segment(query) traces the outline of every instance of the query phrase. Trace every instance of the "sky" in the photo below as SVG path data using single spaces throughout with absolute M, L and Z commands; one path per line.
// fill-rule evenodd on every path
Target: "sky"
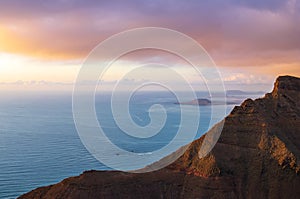
M 49 87 L 53 89 L 71 88 L 83 62 L 92 49 L 104 40 L 115 34 L 134 28 L 151 27 L 162 27 L 172 29 L 183 33 L 194 39 L 203 46 L 215 62 L 225 83 L 226 89 L 256 90 L 269 91 L 277 75 L 289 75 L 300 76 L 300 0 L 213 0 L 209 1 L 187 0 L 132 0 L 124 1 L 120 0 L 102 1 L 67 0 L 29 0 L 25 1 L 17 0 L 1 0 L 0 5 L 0 89 L 34 89 Z M 148 52 L 131 56 L 115 64 L 115 68 L 106 77 L 105 81 L 108 85 L 118 80 L 120 72 L 134 63 L 152 59 L 155 53 Z M 186 65 L 171 58 L 171 64 L 183 73 L 189 73 Z M 195 83 L 197 80 L 190 71 L 190 77 Z M 130 79 L 136 82 L 141 80 L 135 79 Z

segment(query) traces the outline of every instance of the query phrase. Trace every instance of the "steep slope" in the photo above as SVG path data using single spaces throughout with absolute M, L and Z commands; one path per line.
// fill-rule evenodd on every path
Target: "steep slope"
M 205 157 L 200 159 L 198 153 L 205 135 L 191 144 L 188 149 L 177 161 L 165 168 L 154 172 L 137 174 L 109 171 L 92 171 L 86 172 L 77 177 L 69 178 L 55 185 L 39 188 L 24 195 L 19 198 L 299 198 L 300 192 L 300 78 L 288 76 L 280 76 L 275 82 L 273 92 L 266 94 L 264 98 L 254 100 L 248 99 L 239 106 L 235 107 L 229 116 L 224 119 L 224 127 L 219 140 L 211 152 Z

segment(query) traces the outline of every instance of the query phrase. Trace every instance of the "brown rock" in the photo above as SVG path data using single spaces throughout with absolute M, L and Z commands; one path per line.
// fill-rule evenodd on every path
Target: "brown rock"
M 154 172 L 137 174 L 112 171 L 93 171 L 85 172 L 79 176 L 69 178 L 55 185 L 39 188 L 24 195 L 19 198 L 290 198 L 299 198 L 300 192 L 300 79 L 295 77 L 281 76 L 276 81 L 272 93 L 266 94 L 264 98 L 253 100 L 249 99 L 234 108 L 230 115 L 224 119 L 224 127 L 219 140 L 211 152 L 205 157 L 200 159 L 198 153 L 205 135 L 191 144 L 188 149 L 177 161 L 165 168 Z

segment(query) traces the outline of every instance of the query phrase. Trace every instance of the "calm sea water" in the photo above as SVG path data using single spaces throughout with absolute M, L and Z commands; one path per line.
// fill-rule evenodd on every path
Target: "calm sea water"
M 38 187 L 56 183 L 67 177 L 78 175 L 86 170 L 95 169 L 99 170 L 110 169 L 94 158 L 85 148 L 81 142 L 76 131 L 72 115 L 72 98 L 71 94 L 32 93 L 22 94 L 8 94 L 2 93 L 0 101 L 0 198 L 15 198 L 20 195 L 33 189 Z M 148 112 L 149 107 L 155 103 L 159 103 L 165 107 L 168 115 L 166 124 L 158 135 L 143 141 L 137 140 L 123 133 L 116 125 L 111 114 L 109 105 L 110 99 L 109 95 L 102 94 L 96 96 L 96 107 L 97 113 L 100 123 L 110 140 L 123 149 L 139 153 L 150 152 L 159 148 L 165 145 L 173 138 L 177 131 L 180 120 L 180 106 L 175 104 L 176 99 L 172 94 L 164 92 L 146 92 L 135 95 L 132 99 L 130 106 L 130 112 L 134 121 L 140 125 L 144 125 L 148 124 L 150 120 Z M 199 137 L 208 130 L 211 113 L 210 106 L 205 107 L 201 107 L 201 116 L 200 126 L 195 139 Z M 213 117 L 213 124 L 222 119 L 222 115 Z M 182 107 L 192 112 L 195 107 L 186 105 Z M 233 105 L 226 105 L 227 113 L 233 108 Z M 206 97 L 206 93 L 199 93 L 199 97 Z M 220 110 L 224 105 L 219 105 Z

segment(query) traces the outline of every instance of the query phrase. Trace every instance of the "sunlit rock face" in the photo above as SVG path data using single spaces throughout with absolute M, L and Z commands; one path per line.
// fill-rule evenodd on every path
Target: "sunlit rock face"
M 277 78 L 272 92 L 267 94 L 262 98 L 254 100 L 249 99 L 243 102 L 240 106 L 236 106 L 230 114 L 224 120 L 224 127 L 219 140 L 211 152 L 205 157 L 200 159 L 198 154 L 205 135 L 193 142 L 179 159 L 164 169 L 154 172 L 137 174 L 112 171 L 92 171 L 86 172 L 77 177 L 71 177 L 55 185 L 39 188 L 24 195 L 19 198 L 290 198 L 299 198 L 300 192 L 300 78 L 288 76 L 282 76 Z

